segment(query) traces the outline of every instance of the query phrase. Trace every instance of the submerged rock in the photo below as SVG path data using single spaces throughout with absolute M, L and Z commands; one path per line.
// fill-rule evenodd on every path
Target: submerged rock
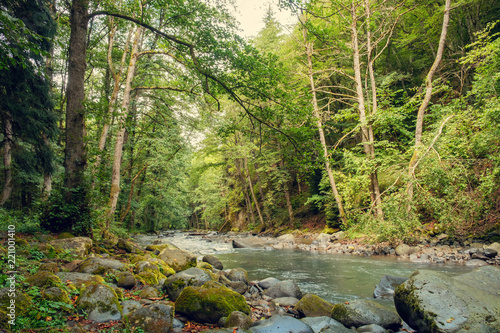
M 348 302 L 334 305 L 332 310 L 331 317 L 340 322 L 347 327 L 352 327 L 350 326 L 358 327 L 372 324 L 376 324 L 385 328 L 396 330 L 401 326 L 401 318 L 394 312 L 385 308 L 379 304 L 372 301 L 362 300 L 356 300 Z
M 478 332 L 500 332 L 500 321 L 498 317 L 500 310 L 500 295 L 488 292 L 489 290 L 500 291 L 500 268 L 489 266 L 458 277 L 453 278 L 438 272 L 421 270 L 414 273 L 409 280 L 397 287 L 394 298 L 397 311 L 403 319 L 414 329 L 424 332 L 455 332 L 459 331 Z M 487 277 L 486 285 L 481 286 L 481 281 Z

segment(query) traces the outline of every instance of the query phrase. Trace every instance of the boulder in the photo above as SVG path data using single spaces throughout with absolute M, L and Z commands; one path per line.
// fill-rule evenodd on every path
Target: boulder
M 331 242 L 332 237 L 333 236 L 325 233 L 320 233 L 316 239 L 316 243 L 317 242 L 321 244 L 325 244 Z
M 165 249 L 177 249 L 179 248 L 174 245 L 169 243 L 164 243 L 160 244 L 150 244 L 146 246 L 146 250 L 151 251 L 153 252 L 158 251 L 158 253 Z
M 272 245 L 273 242 L 262 238 L 250 236 L 251 237 L 247 237 L 238 239 L 233 239 L 232 242 L 233 248 L 264 248 L 264 247 Z
M 498 253 L 500 253 L 500 243 L 496 242 L 493 243 L 488 246 L 487 245 L 487 249 L 490 249 L 496 251 Z
M 171 332 L 174 318 L 174 311 L 173 307 L 162 303 L 153 303 L 153 304 L 138 309 L 129 314 L 128 318 L 130 326 L 142 329 L 146 333 L 167 333 Z
M 221 261 L 216 257 L 212 255 L 205 255 L 202 259 L 202 261 L 208 263 L 214 268 L 219 270 L 223 270 L 223 265 Z
M 406 281 L 408 278 L 404 277 L 388 275 L 384 275 L 376 286 L 373 295 L 374 298 L 393 298 L 395 288 L 399 285 Z
M 137 301 L 133 300 L 126 300 L 121 303 L 123 316 L 127 316 L 134 311 L 143 307 L 142 304 Z
M 81 288 L 84 284 L 87 284 L 92 282 L 96 282 L 101 283 L 105 281 L 102 277 L 86 273 L 72 272 L 60 272 L 55 274 L 60 278 L 63 283 L 68 284 L 68 283 L 72 285 L 77 288 Z
M 376 324 L 387 329 L 397 330 L 401 325 L 401 318 L 394 312 L 385 308 L 376 302 L 365 300 L 356 300 L 348 302 L 342 303 L 334 305 L 330 316 L 347 327 L 352 327 L 350 326 L 358 327 L 372 324 Z
M 281 236 L 280 236 L 276 238 L 277 241 L 281 243 L 294 243 L 296 239 L 294 235 L 292 234 L 286 234 Z
M 59 272 L 59 268 L 56 262 L 49 262 L 47 263 L 41 263 L 39 267 L 37 272 L 45 271 L 53 273 L 55 273 Z
M 339 241 L 345 239 L 346 236 L 344 231 L 340 231 L 338 232 L 337 232 L 333 234 L 331 239 L 334 241 Z
M 91 274 L 95 274 L 102 275 L 109 272 L 116 270 L 121 270 L 125 268 L 125 264 L 115 259 L 95 258 L 89 258 L 80 263 L 78 270 L 78 272 Z
M 301 321 L 295 318 L 287 316 L 274 316 L 266 320 L 261 321 L 258 325 L 250 328 L 249 330 L 254 333 L 311 333 L 315 333 L 308 325 Z
M 500 268 L 493 266 L 485 266 L 475 270 L 471 272 L 460 275 L 453 277 L 456 280 L 487 292 L 494 295 L 500 292 Z
M 66 304 L 70 304 L 70 300 L 67 292 L 58 287 L 51 287 L 46 289 L 42 291 L 43 298 L 50 301 L 66 303 Z M 74 307 L 72 305 L 66 309 L 68 311 Z
M 258 284 L 262 289 L 266 289 L 270 288 L 270 287 L 278 282 L 280 282 L 280 280 L 273 277 L 269 277 L 269 278 L 264 279 L 258 282 Z
M 175 270 L 175 272 L 179 272 L 187 269 L 196 266 L 197 262 L 196 256 L 190 252 L 178 249 L 172 249 L 166 248 L 159 253 L 158 257 Z
M 234 311 L 239 311 L 249 315 L 250 309 L 243 296 L 233 291 L 219 283 L 210 280 L 200 287 L 186 287 L 175 301 L 175 312 L 191 320 L 202 323 L 217 323 L 220 318 L 229 316 Z
M 272 298 L 287 297 L 294 297 L 298 299 L 302 298 L 302 293 L 300 289 L 296 283 L 290 280 L 281 281 L 271 286 L 271 287 L 264 291 L 264 294 Z
M 248 275 L 247 271 L 242 268 L 237 268 L 230 270 L 226 277 L 231 281 L 236 282 L 242 282 L 246 284 L 248 284 Z
M 136 280 L 134 276 L 131 272 L 127 271 L 123 272 L 120 272 L 116 274 L 116 285 L 121 288 L 128 289 L 130 289 L 134 287 L 136 283 Z
M 371 324 L 372 325 L 367 325 L 359 327 L 356 331 L 360 333 L 387 333 L 387 330 L 379 325 Z
M 148 286 L 146 287 L 140 291 L 138 296 L 143 299 L 156 298 L 160 297 L 159 296 L 159 293 L 157 289 L 151 286 Z
M 273 302 L 277 305 L 281 306 L 286 307 L 290 306 L 295 307 L 296 305 L 299 301 L 297 298 L 291 297 L 279 297 L 281 298 L 277 298 L 273 299 Z
M 225 325 L 225 327 L 232 328 L 237 328 L 248 329 L 252 324 L 252 320 L 250 316 L 242 312 L 238 311 L 234 311 L 230 313 L 230 314 L 227 318 Z
M 40 288 L 47 287 L 52 287 L 61 286 L 62 284 L 61 279 L 57 276 L 50 272 L 46 271 L 40 271 L 26 279 L 26 283 L 27 283 L 32 286 L 36 286 Z
M 485 267 L 461 277 L 451 277 L 438 272 L 424 270 L 415 272 L 407 281 L 396 288 L 394 300 L 398 314 L 413 328 L 425 332 L 456 332 L 460 331 L 477 332 L 500 332 L 500 322 L 497 317 L 500 312 L 500 299 L 497 293 L 500 288 L 498 277 L 500 273 L 500 268 L 491 267 L 486 271 Z M 485 282 L 491 286 L 481 286 L 480 279 L 489 279 L 490 274 L 497 276 Z M 496 293 L 488 293 L 491 288 Z M 474 274 L 478 275 L 474 282 Z
M 126 239 L 120 238 L 117 243 L 116 246 L 117 248 L 125 251 L 128 253 L 143 253 L 144 251 L 136 244 L 131 241 Z
M 313 294 L 305 294 L 302 298 L 295 306 L 295 310 L 299 312 L 302 316 L 309 317 L 316 317 L 329 316 L 331 313 L 333 306 L 334 305 L 330 303 L 318 296 Z
M 190 268 L 186 270 L 175 274 L 169 277 L 164 283 L 164 287 L 171 300 L 175 301 L 180 295 L 184 288 L 191 286 L 195 286 L 197 287 L 201 286 L 207 282 L 213 280 L 209 273 L 201 269 L 197 268 Z
M 98 322 L 104 322 L 114 320 L 120 320 L 122 316 L 122 308 L 114 291 L 111 287 L 103 284 L 90 284 L 82 290 L 76 304 L 77 308 L 85 311 L 88 315 L 88 319 Z
M 11 305 L 12 295 L 15 299 L 15 316 L 22 316 L 28 313 L 29 310 L 32 303 L 31 297 L 20 291 L 19 289 L 15 289 L 13 292 L 10 287 L 10 283 L 6 283 L 8 287 L 0 288 L 0 310 L 7 311 Z M 11 310 L 8 311 L 11 312 Z
M 48 243 L 57 250 L 62 251 L 69 250 L 79 257 L 83 257 L 88 254 L 92 247 L 93 243 L 91 239 L 87 237 L 72 237 L 74 238 L 59 239 L 53 240 Z
M 323 316 L 319 317 L 305 317 L 300 320 L 310 327 L 316 333 L 321 331 L 326 328 L 330 328 L 331 332 L 340 333 L 352 333 L 352 331 L 344 326 L 340 323 L 328 316 Z
M 397 256 L 409 255 L 410 253 L 411 247 L 406 244 L 401 244 L 396 247 L 395 251 Z

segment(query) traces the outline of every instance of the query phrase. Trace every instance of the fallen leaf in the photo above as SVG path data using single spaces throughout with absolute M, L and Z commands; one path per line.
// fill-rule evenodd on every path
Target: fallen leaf
M 446 321 L 448 322 L 446 323 L 450 323 L 456 319 L 453 317 L 452 317 Z

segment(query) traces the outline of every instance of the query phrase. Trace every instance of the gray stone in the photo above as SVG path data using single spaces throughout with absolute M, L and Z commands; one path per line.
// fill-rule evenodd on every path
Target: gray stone
M 487 279 L 486 283 L 496 283 L 482 289 L 475 287 L 476 284 L 468 284 L 474 281 L 474 273 L 469 273 L 463 277 L 452 278 L 444 274 L 432 271 L 418 271 L 413 274 L 410 279 L 396 288 L 395 299 L 396 308 L 401 317 L 413 328 L 423 332 L 438 332 L 442 333 L 463 331 L 474 332 L 500 332 L 500 322 L 497 318 L 500 311 L 500 299 L 498 294 L 493 294 L 484 290 L 500 290 L 497 277 L 500 272 L 500 268 L 492 267 L 484 267 L 477 271 L 476 281 Z
M 120 320 L 122 316 L 122 309 L 116 294 L 111 287 L 101 284 L 91 284 L 83 289 L 76 303 L 77 307 L 78 308 L 88 313 L 88 319 L 98 322 L 104 322 L 114 320 Z
M 151 286 L 146 286 L 145 288 L 141 290 L 138 296 L 141 298 L 146 299 L 153 298 L 157 298 L 159 295 L 159 293 L 157 289 Z
M 231 328 L 225 328 L 223 329 L 216 329 L 205 331 L 205 333 L 251 333 L 250 331 L 240 328 L 235 329 Z
M 279 282 L 280 282 L 280 280 L 273 277 L 269 277 L 269 278 L 264 279 L 258 282 L 258 285 L 263 289 L 267 289 L 271 287 L 273 285 Z
M 478 267 L 485 266 L 489 265 L 484 261 L 479 259 L 472 259 L 466 262 L 466 266 L 473 266 Z
M 239 311 L 234 311 L 230 313 L 230 314 L 227 318 L 225 324 L 226 327 L 230 328 L 234 328 L 239 327 L 237 328 L 247 329 L 252 325 L 252 321 L 251 317 L 244 313 Z
M 115 270 L 120 270 L 125 268 L 125 264 L 115 259 L 95 258 L 90 258 L 83 261 L 79 266 L 78 271 L 82 273 L 95 274 L 103 275 L 104 273 L 109 272 Z
M 230 281 L 237 282 L 242 282 L 246 284 L 248 284 L 248 275 L 247 271 L 242 268 L 234 268 L 236 269 L 231 269 L 228 274 L 227 277 Z
M 136 310 L 129 315 L 129 322 L 132 327 L 141 328 L 146 333 L 167 333 L 171 332 L 173 324 L 173 316 L 174 312 L 173 307 L 160 303 L 154 303 L 150 305 Z
M 264 238 L 249 236 L 251 237 L 247 237 L 238 239 L 233 239 L 232 242 L 233 248 L 264 248 L 264 247 L 272 245 L 274 242 Z
M 223 270 L 223 265 L 221 261 L 216 257 L 212 255 L 205 255 L 202 259 L 203 262 L 207 262 L 208 263 L 214 268 L 219 270 Z
M 134 275 L 130 272 L 126 271 L 127 272 L 121 272 L 117 274 L 116 275 L 116 285 L 121 288 L 130 289 L 134 287 L 136 283 L 136 280 Z
M 274 316 L 266 320 L 261 321 L 258 325 L 250 328 L 250 331 L 254 333 L 315 333 L 308 325 L 301 321 L 292 317 L 286 316 Z
M 334 305 L 330 303 L 318 296 L 313 294 L 305 294 L 301 299 L 295 307 L 295 310 L 299 312 L 302 316 L 309 317 L 313 317 L 330 316 L 333 306 Z
M 323 316 L 319 317 L 305 317 L 300 320 L 310 327 L 316 333 L 320 332 L 323 328 L 329 327 L 332 329 L 337 328 L 336 332 L 340 333 L 345 332 L 353 332 L 348 329 L 340 323 L 333 319 L 327 316 Z
M 321 244 L 325 244 L 331 242 L 333 236 L 325 233 L 320 233 L 316 239 L 316 243 L 317 242 Z
M 103 279 L 92 274 L 75 272 L 59 272 L 55 274 L 60 278 L 63 283 L 65 283 L 69 282 L 79 288 L 84 284 L 87 282 L 94 281 L 96 282 Z
M 273 302 L 278 305 L 281 306 L 286 306 L 284 307 L 290 306 L 295 307 L 296 305 L 299 301 L 297 298 L 291 297 L 279 297 L 281 298 L 277 298 L 273 299 Z
M 379 304 L 372 301 L 362 300 L 356 300 L 348 302 L 334 305 L 332 310 L 331 317 L 340 322 L 347 327 L 352 327 L 350 326 L 358 327 L 372 324 L 376 324 L 387 329 L 398 329 L 401 324 L 401 318 L 394 312 L 385 308 Z
M 271 287 L 264 291 L 264 294 L 268 296 L 273 298 L 286 297 L 294 297 L 298 299 L 302 298 L 302 293 L 300 289 L 297 284 L 290 280 L 281 281 L 271 286 Z
M 489 258 L 493 258 L 498 255 L 498 252 L 495 250 L 491 248 L 487 248 L 485 249 L 484 250 L 484 255 Z
M 490 245 L 486 247 L 489 249 L 491 249 L 497 252 L 498 253 L 500 253 L 500 243 L 496 242 L 495 242 Z
M 189 252 L 183 250 L 177 249 L 173 249 L 165 248 L 159 253 L 158 257 L 171 267 L 177 272 L 185 270 L 191 267 L 195 267 L 197 263 L 196 256 Z
M 123 316 L 125 316 L 138 309 L 142 308 L 141 302 L 140 304 L 139 302 L 132 300 L 126 300 L 121 303 Z
M 380 326 L 379 325 L 371 324 L 372 325 L 367 325 L 359 327 L 356 331 L 360 333 L 387 333 L 387 330 Z
M 394 294 L 394 289 L 399 285 L 407 280 L 409 278 L 404 277 L 388 275 L 384 275 L 376 286 L 373 295 L 374 298 L 392 298 Z
M 189 268 L 189 269 L 175 274 L 167 278 L 164 284 L 164 287 L 169 296 L 170 299 L 174 301 L 176 300 L 184 288 L 190 286 L 202 286 L 205 282 L 213 280 L 210 274 L 203 270 L 198 268 Z

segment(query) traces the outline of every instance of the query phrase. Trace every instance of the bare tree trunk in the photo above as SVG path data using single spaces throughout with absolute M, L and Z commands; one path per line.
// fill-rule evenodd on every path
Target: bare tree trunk
M 251 194 L 256 207 L 259 218 L 261 225 L 265 226 L 265 223 L 263 218 L 261 212 L 259 205 L 259 202 L 258 202 L 253 189 L 253 183 L 251 177 L 250 171 L 248 165 L 247 157 L 245 155 L 244 160 L 244 167 L 247 174 L 248 183 L 249 185 Z
M 12 169 L 12 140 L 13 136 L 12 127 L 12 121 L 11 117 L 10 112 L 6 112 L 6 116 L 4 119 L 4 133 L 5 137 L 3 151 L 3 160 L 5 176 L 5 182 L 1 196 L 0 201 L 0 206 L 3 206 L 11 196 L 13 188 Z
M 70 20 L 71 33 L 69 44 L 67 93 L 66 122 L 66 135 L 65 158 L 64 164 L 65 170 L 64 186 L 66 189 L 65 198 L 70 202 L 73 198 L 75 189 L 79 190 L 81 197 L 84 185 L 84 173 L 87 162 L 87 156 L 84 142 L 85 134 L 85 111 L 83 103 L 85 97 L 84 88 L 84 83 L 86 63 L 87 12 L 88 0 L 73 0 L 71 9 Z
M 131 55 L 130 62 L 128 68 L 127 77 L 123 94 L 122 109 L 123 113 L 119 123 L 120 128 L 117 135 L 114 152 L 112 173 L 110 197 L 106 219 L 106 226 L 109 227 L 114 215 L 120 191 L 120 176 L 123 151 L 123 146 L 126 128 L 125 127 L 126 115 L 127 115 L 131 97 L 132 83 L 135 73 L 138 54 L 139 44 L 143 29 L 142 27 L 138 27 L 135 33 Z
M 284 182 L 283 187 L 283 188 L 287 205 L 288 212 L 289 216 L 290 227 L 293 228 L 294 226 L 294 215 L 293 208 L 290 197 L 290 193 L 288 183 L 288 181 Z M 282 158 L 280 161 L 280 166 L 283 170 L 284 168 L 284 162 Z M 281 146 L 279 149 L 281 150 Z
M 307 33 L 304 28 L 303 34 L 307 57 L 308 63 L 308 71 L 309 81 L 311 89 L 313 110 L 313 114 L 315 118 L 320 138 L 320 142 L 323 149 L 323 155 L 325 162 L 325 166 L 334 198 L 338 208 L 341 221 L 345 226 L 347 224 L 347 220 L 343 206 L 342 200 L 338 191 L 329 160 L 330 156 L 329 155 L 320 112 L 317 100 L 315 83 L 314 81 L 312 57 L 313 53 L 313 44 L 307 41 Z
M 265 203 L 265 197 L 264 192 L 262 186 L 262 182 L 259 174 L 257 171 L 258 168 L 257 163 L 254 163 L 254 167 L 256 171 L 256 178 L 259 185 L 259 192 L 261 196 L 261 198 L 263 210 L 267 220 L 267 224 L 271 227 L 271 218 L 268 207 L 267 206 Z
M 421 148 L 422 142 L 423 123 L 425 111 L 430 101 L 432 94 L 432 79 L 441 61 L 443 55 L 447 32 L 449 23 L 451 6 L 451 0 L 446 0 L 445 5 L 442 28 L 440 38 L 438 49 L 435 59 L 426 77 L 426 93 L 423 101 L 419 108 L 417 115 L 417 119 L 415 133 L 415 143 L 414 152 L 409 165 L 409 175 L 410 179 L 407 188 L 408 200 L 413 201 L 413 179 L 415 176 L 415 170 L 419 156 L 419 149 Z M 411 208 L 409 205 L 408 212 Z
M 108 53 L 107 57 L 109 69 L 113 77 L 114 85 L 108 107 L 107 116 L 108 116 L 103 126 L 98 147 L 99 153 L 96 157 L 93 172 L 97 172 L 101 162 L 103 152 L 104 152 L 111 122 L 111 118 L 115 110 L 115 107 L 121 83 L 121 77 L 124 65 L 126 61 L 130 41 L 133 31 L 133 27 L 130 28 L 128 34 L 119 68 L 116 73 L 113 69 L 113 65 L 111 56 L 114 43 L 114 37 L 116 33 L 117 26 L 113 24 L 113 18 L 110 18 L 112 26 L 112 29 L 109 36 L 108 49 Z M 96 185 L 94 181 L 93 186 Z
M 360 55 L 358 38 L 356 5 L 353 0 L 351 7 L 351 35 L 353 51 L 353 67 L 355 76 L 356 92 L 361 128 L 362 140 L 365 153 L 369 160 L 373 160 L 375 157 L 375 153 L 373 140 L 373 132 L 367 118 L 366 113 L 365 100 L 363 94 L 363 88 L 361 74 Z M 376 217 L 383 219 L 383 213 L 381 203 L 380 192 L 376 170 L 373 170 L 370 175 L 370 193 L 372 202 L 375 206 Z
M 239 165 L 238 159 L 236 159 L 235 162 L 235 166 L 237 170 L 240 179 L 243 186 L 243 193 L 245 198 L 247 209 L 247 215 L 250 214 L 251 223 L 255 225 L 255 218 L 251 202 L 250 197 L 248 193 L 247 183 L 242 173 L 241 169 Z

